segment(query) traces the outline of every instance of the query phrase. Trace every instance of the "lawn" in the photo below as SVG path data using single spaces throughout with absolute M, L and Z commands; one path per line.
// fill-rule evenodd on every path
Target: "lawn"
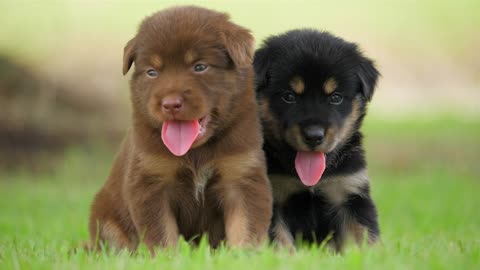
M 382 235 L 382 243 L 373 247 L 361 248 L 351 247 L 342 255 L 336 255 L 320 247 L 302 247 L 295 254 L 265 246 L 258 250 L 231 250 L 223 248 L 214 251 L 203 245 L 194 249 L 182 242 L 177 251 L 162 252 L 152 259 L 144 249 L 137 255 L 101 253 L 97 254 L 73 253 L 69 252 L 88 237 L 87 224 L 89 205 L 95 192 L 102 184 L 108 173 L 113 154 L 111 150 L 102 147 L 86 150 L 78 147 L 67 152 L 55 171 L 48 174 L 34 175 L 28 171 L 2 172 L 0 178 L 0 269 L 239 269 L 358 269 L 477 269 L 480 265 L 480 197 L 478 193 L 480 187 L 478 162 L 480 157 L 480 120 L 447 116 L 433 118 L 429 117 L 413 120 L 409 118 L 387 121 L 381 118 L 371 118 L 365 125 L 366 141 L 373 196 L 378 205 Z
M 87 225 L 90 203 L 109 173 L 114 150 L 104 146 L 75 147 L 66 151 L 53 171 L 38 174 L 25 170 L 0 172 L 0 269 L 237 269 L 246 270 L 263 269 L 479 269 L 480 265 L 480 158 L 480 119 L 478 115 L 471 118 L 452 114 L 437 115 L 422 106 L 433 96 L 433 90 L 417 97 L 418 110 L 430 113 L 420 118 L 406 109 L 391 120 L 374 107 L 364 127 L 373 197 L 379 209 L 382 242 L 374 247 L 350 247 L 342 256 L 320 247 L 302 247 L 294 254 L 266 246 L 258 250 L 210 250 L 205 244 L 193 249 L 184 241 L 176 251 L 161 252 L 153 259 L 142 248 L 138 255 L 98 253 L 70 252 L 88 238 Z M 5 54 L 43 74 L 49 74 L 56 80 L 74 85 L 91 82 L 90 87 L 80 87 L 81 91 L 96 93 L 100 98 L 102 91 L 111 91 L 110 99 L 126 93 L 118 90 L 128 84 L 119 79 L 121 55 L 125 42 L 131 38 L 142 18 L 157 10 L 180 3 L 193 3 L 229 12 L 234 21 L 252 30 L 259 44 L 266 36 L 297 27 L 311 27 L 328 30 L 347 39 L 357 41 L 380 65 L 384 80 L 390 84 L 423 78 L 429 87 L 436 89 L 435 83 L 442 76 L 437 69 L 452 62 L 448 75 L 455 80 L 455 93 L 462 90 L 463 76 L 478 67 L 476 26 L 480 23 L 480 1 L 469 0 L 455 1 L 332 1 L 170 1 L 18 1 L 6 0 L 0 2 L 0 54 Z M 391 93 L 400 89 L 407 94 L 421 88 L 422 84 L 415 88 L 400 84 L 398 89 L 382 89 Z M 405 105 L 399 95 L 389 94 L 384 101 Z M 464 106 L 456 100 L 445 99 L 446 108 Z M 402 76 L 404 70 L 410 70 L 415 76 Z M 46 126 L 58 120 L 50 119 Z M 423 67 L 418 62 L 431 64 Z

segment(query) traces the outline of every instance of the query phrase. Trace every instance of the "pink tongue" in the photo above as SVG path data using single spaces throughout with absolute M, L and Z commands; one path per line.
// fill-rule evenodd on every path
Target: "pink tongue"
M 324 153 L 317 152 L 313 152 L 299 151 L 296 156 L 295 163 L 295 167 L 298 175 L 303 184 L 307 186 L 312 186 L 318 183 L 326 167 L 325 162 L 325 157 Z
M 195 121 L 166 121 L 163 123 L 161 136 L 163 141 L 166 146 L 173 154 L 177 156 L 181 156 L 185 154 L 190 148 L 197 137 L 199 133 L 199 129 L 200 127 L 198 121 L 194 120 Z

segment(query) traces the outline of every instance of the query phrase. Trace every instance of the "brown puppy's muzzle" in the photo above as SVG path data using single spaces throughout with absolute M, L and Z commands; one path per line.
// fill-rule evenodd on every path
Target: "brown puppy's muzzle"
M 161 90 L 152 94 L 148 103 L 148 110 L 150 117 L 161 122 L 168 120 L 197 120 L 204 117 L 208 114 L 205 98 L 201 95 L 200 91 L 192 91 L 188 90 L 184 91 L 163 91 Z
M 161 101 L 161 107 L 163 114 L 168 115 L 174 116 L 178 113 L 182 111 L 184 107 L 184 98 L 181 96 L 176 94 L 172 94 L 164 97 Z

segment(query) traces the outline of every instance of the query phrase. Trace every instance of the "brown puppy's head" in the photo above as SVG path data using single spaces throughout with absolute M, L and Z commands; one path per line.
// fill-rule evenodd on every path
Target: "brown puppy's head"
M 164 123 L 174 122 L 195 121 L 199 126 L 198 136 L 194 142 L 193 147 L 203 144 L 215 133 L 215 129 L 225 123 L 231 115 L 234 98 L 249 88 L 246 76 L 250 72 L 253 55 L 253 47 L 254 39 L 248 30 L 230 22 L 228 15 L 203 8 L 189 6 L 171 8 L 154 14 L 143 21 L 136 36 L 126 44 L 124 53 L 123 66 L 123 74 L 127 73 L 133 63 L 135 63 L 135 70 L 131 82 L 131 96 L 135 116 L 154 128 L 160 129 Z

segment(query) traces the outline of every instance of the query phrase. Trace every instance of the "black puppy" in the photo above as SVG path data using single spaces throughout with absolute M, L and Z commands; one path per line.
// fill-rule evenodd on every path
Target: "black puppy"
M 292 247 L 295 239 L 319 243 L 327 238 L 335 250 L 341 251 L 349 237 L 361 244 L 364 235 L 368 235 L 368 243 L 374 243 L 379 237 L 379 231 L 376 208 L 370 196 L 369 185 L 361 133 L 359 129 L 366 112 L 367 104 L 372 97 L 379 73 L 371 60 L 362 55 L 356 44 L 347 42 L 328 33 L 311 30 L 293 30 L 281 35 L 268 38 L 255 54 L 254 67 L 256 72 L 258 101 L 265 134 L 264 148 L 267 156 L 269 174 L 274 193 L 275 211 L 270 231 L 271 238 L 281 244 Z

